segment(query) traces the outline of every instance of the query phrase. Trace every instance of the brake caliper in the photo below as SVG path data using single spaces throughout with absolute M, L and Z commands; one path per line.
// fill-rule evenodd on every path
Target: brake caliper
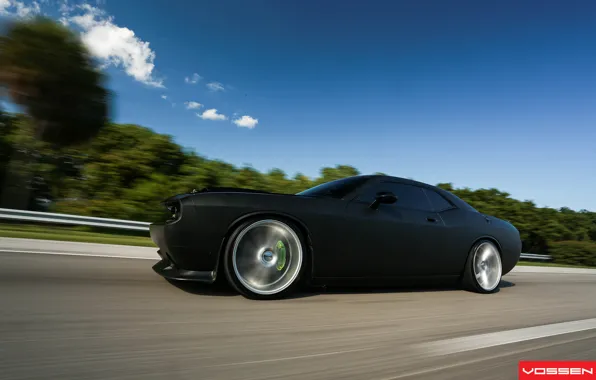
M 276 264 L 276 268 L 279 272 L 280 271 L 285 267 L 286 261 L 286 248 L 284 244 L 281 240 L 279 240 L 276 245 L 276 251 L 278 259 Z

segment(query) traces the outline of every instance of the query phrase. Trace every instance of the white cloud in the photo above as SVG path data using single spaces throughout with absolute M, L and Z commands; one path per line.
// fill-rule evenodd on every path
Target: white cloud
M 63 0 L 61 4 L 60 3 L 59 11 L 62 13 L 67 13 L 75 9 L 74 8 L 74 7 L 69 5 L 68 2 L 68 0 Z
M 0 14 L 9 16 L 14 17 L 25 18 L 41 14 L 40 4 L 36 1 L 32 1 L 31 5 L 26 5 L 24 2 L 16 0 L 0 0 Z
M 195 84 L 202 78 L 199 74 L 195 73 L 192 73 L 194 74 L 190 77 L 185 77 L 185 83 L 194 84 Z
M 252 129 L 258 124 L 258 119 L 252 118 L 251 116 L 245 115 L 240 118 L 231 121 L 239 127 L 242 127 Z
M 156 56 L 154 51 L 150 48 L 149 43 L 142 40 L 129 28 L 121 27 L 114 23 L 114 17 L 107 15 L 105 11 L 86 3 L 75 5 L 70 5 L 68 0 L 60 0 L 56 6 L 60 16 L 57 20 L 66 26 L 76 26 L 81 32 L 82 40 L 93 55 L 104 63 L 104 67 L 112 65 L 122 67 L 127 74 L 140 82 L 150 86 L 164 88 L 163 79 L 156 78 L 154 72 L 155 67 L 154 62 Z M 0 15 L 6 15 L 12 17 L 25 18 L 42 14 L 40 3 L 45 5 L 50 3 L 46 0 L 39 0 L 28 2 L 17 0 L 0 0 Z M 100 1 L 95 1 L 100 5 Z
M 76 9 L 81 10 L 81 14 L 75 15 L 71 14 L 75 7 L 69 7 L 65 1 L 60 8 L 62 16 L 60 20 L 65 24 L 74 24 L 82 30 L 82 40 L 94 56 L 100 59 L 108 66 L 122 67 L 127 74 L 140 82 L 153 87 L 164 88 L 163 79 L 159 79 L 154 76 L 154 62 L 156 55 L 149 43 L 142 40 L 129 28 L 117 26 L 114 22 L 114 17 L 108 15 L 102 10 L 87 4 L 78 5 Z
M 169 95 L 163 94 L 159 97 L 164 100 L 171 104 L 172 107 L 175 107 L 176 105 L 176 103 L 172 101 Z
M 225 115 L 217 113 L 217 109 L 208 109 L 201 114 L 197 113 L 197 116 L 205 120 L 227 120 L 227 118 Z
M 11 1 L 9 0 L 0 0 L 0 13 L 5 14 L 9 11 L 5 10 L 11 6 Z
M 206 84 L 206 86 L 212 91 L 224 91 L 224 87 L 222 83 L 216 82 L 211 82 Z
M 62 16 L 58 19 L 63 25 L 67 26 L 69 23 L 68 16 L 69 18 L 69 13 L 75 9 L 77 7 L 69 5 L 68 0 L 62 0 L 62 3 L 60 4 L 59 11 L 61 15 Z
M 203 107 L 203 105 L 197 102 L 193 101 L 188 101 L 184 103 L 187 109 L 198 109 L 202 107 Z
M 17 15 L 20 17 L 27 17 L 31 16 L 38 15 L 41 13 L 40 5 L 36 1 L 32 2 L 31 6 L 27 6 L 22 2 L 18 1 L 14 1 L 13 4 L 16 6 L 17 10 Z

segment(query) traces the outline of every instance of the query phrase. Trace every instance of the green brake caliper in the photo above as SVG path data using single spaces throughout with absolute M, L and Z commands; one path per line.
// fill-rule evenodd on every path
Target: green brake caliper
M 286 249 L 284 244 L 281 240 L 277 242 L 276 247 L 276 251 L 278 258 L 276 266 L 276 270 L 280 271 L 285 267 L 286 261 Z

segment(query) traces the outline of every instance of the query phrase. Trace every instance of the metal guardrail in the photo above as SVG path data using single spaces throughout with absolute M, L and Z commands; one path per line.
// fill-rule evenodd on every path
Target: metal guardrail
M 520 258 L 522 260 L 540 260 L 545 261 L 552 260 L 552 256 L 547 255 L 543 255 L 527 253 L 521 253 Z
M 72 225 L 80 225 L 97 227 L 101 227 L 145 231 L 149 231 L 150 222 L 144 222 L 116 219 L 83 216 L 66 214 L 52 213 L 10 209 L 0 208 L 0 219 L 6 219 L 11 220 L 61 224 Z
M 0 219 L 9 219 L 21 221 L 29 221 L 47 223 L 55 223 L 71 225 L 80 225 L 135 230 L 148 231 L 150 223 L 126 220 L 82 216 L 65 214 L 29 211 L 0 208 Z M 527 253 L 521 253 L 520 260 L 536 260 L 545 261 L 552 260 L 552 257 L 548 255 L 542 255 Z

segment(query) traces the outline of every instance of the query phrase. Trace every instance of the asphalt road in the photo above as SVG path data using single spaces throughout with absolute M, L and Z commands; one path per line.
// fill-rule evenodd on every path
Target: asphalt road
M 337 379 L 387 380 L 392 379 L 516 379 L 518 360 L 596 360 L 596 318 L 596 276 L 587 274 L 513 273 L 505 277 L 501 292 L 491 295 L 480 295 L 458 290 L 391 290 L 367 292 L 335 291 L 305 293 L 293 299 L 269 302 L 249 301 L 226 290 L 197 286 L 179 288 L 152 273 L 150 260 L 49 255 L 30 253 L 0 252 L 0 379 L 190 379 L 194 380 Z M 550 337 L 557 328 L 549 324 L 590 319 L 577 325 L 563 324 L 572 331 Z M 502 344 L 512 337 L 521 337 L 519 342 Z M 477 334 L 497 333 L 489 339 Z M 510 333 L 499 332 L 521 328 L 530 328 Z M 546 325 L 539 332 L 529 327 Z M 464 340 L 443 341 L 467 336 Z

